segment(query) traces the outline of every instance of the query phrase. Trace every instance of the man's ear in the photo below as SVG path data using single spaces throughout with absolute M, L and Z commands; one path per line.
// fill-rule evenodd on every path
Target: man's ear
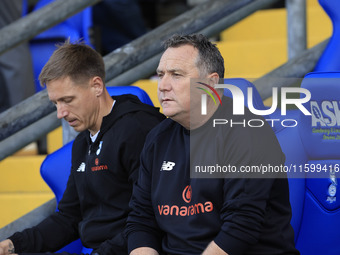
M 220 83 L 220 79 L 219 75 L 215 72 L 213 73 L 208 76 L 209 82 L 210 84 L 209 85 L 213 87 L 215 87 L 213 86 Z M 217 89 L 219 95 L 221 96 L 223 95 L 223 91 L 225 90 L 222 89 Z
M 94 76 L 96 77 L 93 77 L 91 81 L 91 85 L 95 91 L 96 96 L 98 97 L 103 93 L 104 89 L 104 83 L 102 79 L 98 76 Z
M 212 73 L 208 75 L 208 80 L 209 78 L 210 84 L 208 85 L 214 86 L 214 85 L 219 83 L 219 75 L 215 72 L 213 73 Z

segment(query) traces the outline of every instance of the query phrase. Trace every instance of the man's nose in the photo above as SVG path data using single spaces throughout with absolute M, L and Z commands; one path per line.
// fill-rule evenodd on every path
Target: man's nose
M 159 79 L 158 83 L 158 87 L 159 91 L 169 91 L 171 88 L 171 81 L 168 75 L 164 75 L 161 79 Z
M 64 104 L 58 104 L 56 105 L 57 109 L 57 115 L 58 119 L 60 119 L 65 118 L 68 114 L 68 112 L 65 106 L 62 105 Z

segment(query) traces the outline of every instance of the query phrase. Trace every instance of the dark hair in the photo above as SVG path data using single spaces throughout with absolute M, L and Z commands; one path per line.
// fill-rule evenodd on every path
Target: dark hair
M 89 46 L 80 41 L 81 42 L 71 43 L 68 39 L 65 43 L 59 45 L 43 68 L 39 76 L 40 85 L 44 86 L 47 82 L 58 79 L 66 77 L 70 77 L 71 80 L 76 83 L 80 83 L 93 77 L 98 76 L 105 82 L 105 68 L 103 59 L 101 55 Z
M 198 50 L 198 58 L 196 64 L 198 69 L 209 74 L 216 72 L 220 78 L 224 78 L 224 60 L 221 54 L 216 45 L 212 43 L 202 34 L 182 35 L 175 34 L 164 42 L 164 46 L 165 50 L 169 48 L 174 48 L 185 45 L 191 45 Z

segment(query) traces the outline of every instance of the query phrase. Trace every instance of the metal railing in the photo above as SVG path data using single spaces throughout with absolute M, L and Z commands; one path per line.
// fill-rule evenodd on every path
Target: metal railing
M 162 41 L 175 33 L 181 33 L 186 34 L 191 33 L 202 32 L 209 36 L 221 31 L 225 29 L 258 10 L 279 1 L 279 0 L 216 0 L 202 4 L 168 22 L 104 57 L 107 81 L 124 76 L 126 78 L 126 74 L 134 74 L 128 79 L 114 85 L 128 85 L 142 78 L 145 78 L 146 73 L 153 72 L 162 50 Z M 42 124 L 44 127 L 44 132 L 39 135 L 43 135 L 56 128 L 59 124 L 56 119 L 50 118 L 45 118 L 45 121 L 38 126 L 37 121 L 41 119 L 55 111 L 55 107 L 49 102 L 46 90 L 42 90 L 14 107 L 0 114 L 0 160 L 1 160 L 39 138 L 38 134 L 31 131 L 38 130 Z M 137 72 L 135 68 L 143 69 L 143 72 Z M 15 137 L 22 137 L 26 139 L 19 140 Z M 146 69 L 145 62 L 149 64 Z M 108 83 L 112 86 L 112 81 Z M 26 127 L 31 126 L 29 130 Z
M 57 24 L 78 12 L 84 9 L 101 1 L 101 0 L 58 0 L 52 2 L 38 10 L 37 10 L 14 22 L 5 27 L 0 30 L 0 38 L 3 38 L 0 41 L 0 54 L 1 54 L 23 42 L 27 41 L 37 35 L 41 32 Z
M 4 240 L 5 239 L 14 233 L 36 225 L 39 223 L 54 212 L 55 212 L 56 207 L 56 203 L 55 199 L 52 199 L 23 216 L 2 228 L 0 230 L 0 241 Z
M 288 53 L 288 60 L 298 55 L 307 48 L 306 23 L 306 0 L 286 0 L 287 19 L 287 23 Z

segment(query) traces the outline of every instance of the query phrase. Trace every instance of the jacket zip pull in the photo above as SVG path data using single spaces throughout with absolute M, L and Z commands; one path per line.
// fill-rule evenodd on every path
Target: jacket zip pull
M 89 145 L 88 155 L 92 154 L 91 153 L 91 149 L 92 145 L 93 144 Z

